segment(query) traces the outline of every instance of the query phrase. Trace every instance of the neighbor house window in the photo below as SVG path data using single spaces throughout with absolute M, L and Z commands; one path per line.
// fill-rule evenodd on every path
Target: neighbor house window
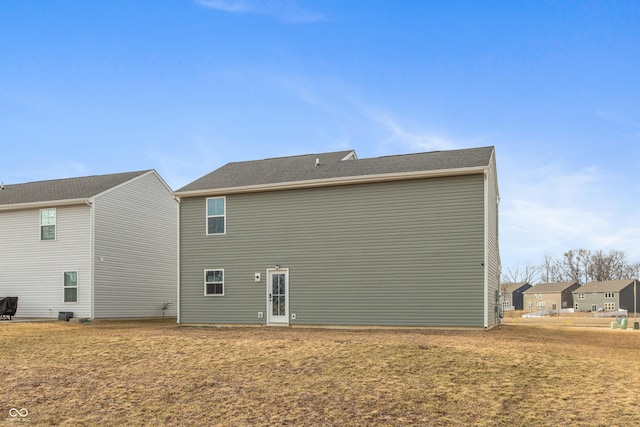
M 578 299 L 583 300 L 585 299 L 585 294 L 583 293 L 578 293 Z
M 40 234 L 41 240 L 55 240 L 56 236 L 56 208 L 50 208 L 48 209 L 40 209 Z
M 544 309 L 546 307 L 546 303 L 544 302 L 538 302 L 537 304 L 537 308 L 540 309 Z
M 616 295 L 612 292 L 608 292 L 606 293 L 605 294 L 605 298 L 614 298 L 615 296 Z
M 77 302 L 77 271 L 69 271 L 64 273 L 64 302 Z
M 604 309 L 607 310 L 615 310 L 615 303 L 604 303 Z
M 224 270 L 220 269 L 214 270 L 205 270 L 205 296 L 211 296 L 224 295 Z
M 209 198 L 206 200 L 207 208 L 207 235 L 216 234 L 225 234 L 225 221 L 226 201 L 225 197 L 218 197 L 216 198 Z

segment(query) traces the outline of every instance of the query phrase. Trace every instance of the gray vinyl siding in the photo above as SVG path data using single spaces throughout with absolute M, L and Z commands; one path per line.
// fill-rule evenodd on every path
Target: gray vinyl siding
M 495 310 L 499 307 L 501 265 L 499 247 L 499 197 L 497 175 L 495 160 L 495 155 L 486 174 L 487 184 L 487 240 L 486 244 L 487 250 L 487 266 L 488 298 L 487 302 L 488 318 L 488 322 L 487 327 L 495 327 L 499 322 L 499 312 Z
M 205 197 L 181 199 L 180 227 L 181 233 L 181 321 L 185 323 L 218 323 L 265 324 L 256 314 L 266 311 L 266 270 L 277 265 L 289 269 L 290 294 L 290 314 L 296 314 L 296 320 L 289 320 L 292 325 L 332 325 L 483 326 L 485 262 L 484 177 L 480 174 L 464 176 L 232 195 L 227 196 L 226 235 L 207 236 L 205 232 Z M 225 269 L 225 296 L 204 296 L 203 271 L 216 268 Z M 261 283 L 254 282 L 254 273 L 261 273 Z
M 176 203 L 171 192 L 155 173 L 148 173 L 95 198 L 95 232 L 94 255 L 95 283 L 94 318 L 135 317 L 162 317 L 162 303 L 169 301 L 173 302 L 165 316 L 176 316 L 177 282 L 177 218 Z
M 19 297 L 16 317 L 57 318 L 59 311 L 72 311 L 76 317 L 86 317 L 90 315 L 91 292 L 90 249 L 90 208 L 86 205 L 57 207 L 53 205 L 46 208 L 56 208 L 56 241 L 40 241 L 40 209 L 32 209 L 0 212 L 0 297 L 15 296 Z M 64 303 L 63 276 L 64 271 L 78 271 L 78 303 Z

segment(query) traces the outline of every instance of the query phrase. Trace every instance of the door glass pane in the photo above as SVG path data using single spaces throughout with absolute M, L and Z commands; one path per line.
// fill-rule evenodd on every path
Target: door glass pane
M 278 315 L 283 316 L 285 315 L 285 296 L 283 295 L 279 297 L 279 305 L 278 303 L 279 308 Z

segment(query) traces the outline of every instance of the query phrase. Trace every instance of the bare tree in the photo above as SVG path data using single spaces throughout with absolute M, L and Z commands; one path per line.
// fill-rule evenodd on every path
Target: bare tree
M 562 270 L 560 261 L 555 259 L 548 254 L 545 254 L 540 269 L 541 277 L 541 281 L 547 283 L 559 282 L 564 281 L 564 276 Z
M 594 251 L 580 248 L 566 251 L 560 259 L 555 259 L 548 254 L 544 256 L 542 264 L 540 265 L 541 277 L 544 282 L 566 282 L 575 280 L 583 284 L 587 282 L 637 278 L 640 271 L 640 262 L 630 263 L 627 259 L 627 255 L 622 251 L 612 250 L 607 253 L 600 250 Z
M 508 268 L 504 274 L 503 272 L 502 283 L 520 283 L 527 282 L 532 284 L 539 279 L 541 270 L 539 266 L 527 263 L 522 267 L 518 264 L 513 268 Z

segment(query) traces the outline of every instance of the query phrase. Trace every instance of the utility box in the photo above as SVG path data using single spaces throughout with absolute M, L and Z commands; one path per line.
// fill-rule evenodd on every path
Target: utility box
M 73 312 L 59 312 L 58 316 L 58 320 L 69 321 L 73 316 Z

